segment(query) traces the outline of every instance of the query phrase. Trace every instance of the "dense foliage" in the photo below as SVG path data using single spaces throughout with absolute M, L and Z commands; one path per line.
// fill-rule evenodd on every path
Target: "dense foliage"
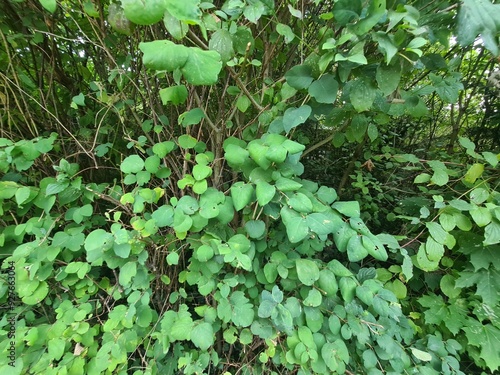
M 498 191 L 500 150 L 500 74 L 499 63 L 500 5 L 494 1 L 344 0 L 224 0 L 122 0 L 118 2 L 82 0 L 19 0 L 0 3 L 0 251 L 2 258 L 0 301 L 6 307 L 0 321 L 0 372 L 13 374 L 494 374 L 500 366 L 500 195 Z

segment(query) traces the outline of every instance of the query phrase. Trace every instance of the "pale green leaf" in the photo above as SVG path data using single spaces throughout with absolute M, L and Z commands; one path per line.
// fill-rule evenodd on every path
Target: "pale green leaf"
M 297 259 L 296 262 L 297 275 L 301 283 L 308 286 L 313 286 L 314 282 L 318 280 L 320 276 L 319 269 L 317 265 L 314 261 L 306 259 Z

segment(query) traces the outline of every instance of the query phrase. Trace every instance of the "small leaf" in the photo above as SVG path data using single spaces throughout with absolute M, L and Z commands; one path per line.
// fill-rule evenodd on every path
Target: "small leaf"
M 256 195 L 258 203 L 260 206 L 264 206 L 270 202 L 274 197 L 276 192 L 276 187 L 270 184 L 263 180 L 259 180 L 256 184 Z
M 418 359 L 425 362 L 428 362 L 432 360 L 432 356 L 429 353 L 412 347 L 411 350 L 413 355 Z
M 136 155 L 131 155 L 126 158 L 123 161 L 120 166 L 120 170 L 124 173 L 137 173 L 142 170 L 143 170 L 145 163 L 143 159 L 140 156 Z
M 313 286 L 314 282 L 318 280 L 320 276 L 319 269 L 316 263 L 311 260 L 305 259 L 297 259 L 296 262 L 297 275 L 301 283 L 308 286 Z
M 185 85 L 179 85 L 161 89 L 159 92 L 161 100 L 163 105 L 165 105 L 171 102 L 174 105 L 182 104 L 186 101 L 188 94 L 187 89 Z
M 194 148 L 198 142 L 195 138 L 190 135 L 186 134 L 179 136 L 178 141 L 180 147 L 184 149 L 187 149 Z
M 266 228 L 265 224 L 263 221 L 259 220 L 250 220 L 245 223 L 245 228 L 249 236 L 256 239 L 260 238 L 265 234 Z
M 291 243 L 298 243 L 309 235 L 309 230 L 306 219 L 299 217 L 294 217 L 289 220 L 286 224 L 286 229 L 288 238 Z
M 39 0 L 41 5 L 48 11 L 51 13 L 53 13 L 55 12 L 57 8 L 57 4 L 56 0 Z
M 254 187 L 250 184 L 246 184 L 241 181 L 234 183 L 230 190 L 234 207 L 236 211 L 239 211 L 248 205 L 251 201 L 254 193 Z
M 285 44 L 287 44 L 291 42 L 295 37 L 295 35 L 293 31 L 290 27 L 290 26 L 279 23 L 276 26 L 276 30 L 278 34 L 284 37 Z
M 464 181 L 468 182 L 466 183 L 474 184 L 477 179 L 481 176 L 484 171 L 484 164 L 479 163 L 475 163 L 469 168 L 464 177 Z

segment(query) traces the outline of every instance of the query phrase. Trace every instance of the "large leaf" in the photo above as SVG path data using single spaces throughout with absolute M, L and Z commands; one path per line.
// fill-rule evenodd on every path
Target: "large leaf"
M 349 94 L 351 101 L 351 103 L 357 112 L 361 112 L 366 111 L 370 109 L 375 99 L 376 95 L 376 91 L 373 87 L 361 80 L 356 80 L 351 85 Z
M 312 110 L 310 106 L 304 105 L 298 108 L 290 108 L 285 111 L 283 118 L 283 123 L 284 129 L 287 134 L 292 129 L 299 125 L 304 123 L 311 114 Z
M 370 0 L 370 6 L 368 7 L 368 11 L 365 17 L 356 23 L 354 30 L 357 35 L 364 35 L 374 27 L 384 15 L 386 11 L 386 0 Z
M 498 349 L 500 346 L 500 329 L 499 329 L 491 324 L 482 324 L 478 322 L 463 329 L 467 337 L 468 344 L 480 347 L 480 356 L 485 362 L 492 372 L 492 373 L 496 371 L 500 365 L 500 352 Z
M 210 49 L 218 52 L 221 56 L 222 61 L 226 62 L 231 59 L 234 53 L 233 46 L 233 41 L 230 33 L 227 30 L 221 29 L 213 33 L 210 39 L 209 44 Z
M 166 9 L 171 15 L 177 19 L 182 21 L 186 21 L 190 23 L 198 23 L 202 14 L 200 8 L 199 9 L 200 0 L 181 0 L 183 1 L 175 0 L 163 0 L 165 3 Z M 145 1 L 147 2 L 151 0 Z
M 131 21 L 136 24 L 141 25 L 150 25 L 155 23 L 159 21 L 163 18 L 166 8 L 165 7 L 166 5 L 164 0 L 150 0 L 146 1 L 140 0 L 120 0 L 126 17 Z
M 484 302 L 491 307 L 497 306 L 497 305 L 500 300 L 500 271 L 493 269 L 482 269 L 475 272 L 462 272 L 460 277 L 456 280 L 456 287 L 462 288 L 476 285 L 477 289 L 476 291 L 477 295 L 481 296 Z
M 377 69 L 376 75 L 376 79 L 380 89 L 384 95 L 389 95 L 397 89 L 401 78 L 401 68 L 400 64 L 387 65 L 380 64 Z
M 161 70 L 173 72 L 179 69 L 183 75 L 186 81 L 194 85 L 210 85 L 216 83 L 218 79 L 218 75 L 222 67 L 221 57 L 219 53 L 215 51 L 205 51 L 195 47 L 188 47 L 176 44 L 167 40 L 158 40 L 150 42 L 143 42 L 139 44 L 139 47 L 144 54 L 143 59 L 144 65 L 149 68 L 155 70 Z
M 317 102 L 322 103 L 331 103 L 335 102 L 339 85 L 337 81 L 330 75 L 326 74 L 319 79 L 315 81 L 309 86 L 308 91 L 311 96 L 316 99 Z
M 312 76 L 312 70 L 310 66 L 306 65 L 297 65 L 290 69 L 285 75 L 286 80 L 289 85 L 294 88 L 298 90 L 308 88 L 311 83 L 312 83 L 314 79 Z
M 212 324 L 204 322 L 193 327 L 191 334 L 191 340 L 195 346 L 199 348 L 204 351 L 208 350 L 213 344 L 215 338 L 213 330 Z
M 479 34 L 484 43 L 485 47 L 495 55 L 499 54 L 499 48 L 498 39 L 496 35 L 500 28 L 500 4 L 493 4 L 487 0 L 463 0 L 458 15 L 458 28 L 457 39 L 460 45 L 467 46 L 473 43 Z

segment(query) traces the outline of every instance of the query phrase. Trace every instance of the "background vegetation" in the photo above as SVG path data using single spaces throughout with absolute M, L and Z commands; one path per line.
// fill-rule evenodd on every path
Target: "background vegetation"
M 0 300 L 5 307 L 0 324 L 1 374 L 494 374 L 500 366 L 500 196 L 498 191 L 500 150 L 500 3 L 487 0 L 442 1 L 396 0 L 230 0 L 224 1 L 124 0 L 120 2 L 81 0 L 5 0 L 0 3 L 0 247 L 2 262 Z M 8 268 L 13 265 L 16 275 L 16 300 L 9 292 Z M 15 360 L 8 358 L 14 344 Z

